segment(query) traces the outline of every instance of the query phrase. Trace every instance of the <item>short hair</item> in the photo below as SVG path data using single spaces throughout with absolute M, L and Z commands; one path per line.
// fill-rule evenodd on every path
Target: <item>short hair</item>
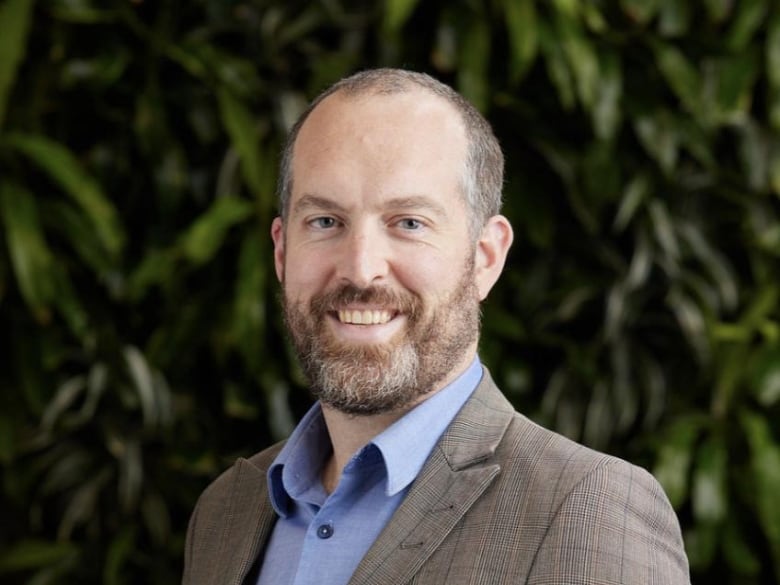
M 490 125 L 482 115 L 470 102 L 449 86 L 424 73 L 392 68 L 380 68 L 363 71 L 340 80 L 318 95 L 301 115 L 289 132 L 282 155 L 277 190 L 281 215 L 284 221 L 288 214 L 293 184 L 292 170 L 294 146 L 301 128 L 313 110 L 326 98 L 338 92 L 348 96 L 377 95 L 389 95 L 408 92 L 416 88 L 422 88 L 447 101 L 458 113 L 463 123 L 467 141 L 467 152 L 462 181 L 463 196 L 471 214 L 469 225 L 475 238 L 489 218 L 499 213 L 501 208 L 504 167 L 503 153 Z

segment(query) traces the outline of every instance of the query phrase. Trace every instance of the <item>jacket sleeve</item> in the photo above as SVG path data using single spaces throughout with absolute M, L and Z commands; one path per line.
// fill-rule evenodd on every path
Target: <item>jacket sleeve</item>
M 184 552 L 184 564 L 182 581 L 182 585 L 193 585 L 196 583 L 192 568 L 193 560 L 194 536 L 196 531 L 198 511 L 198 505 L 197 503 L 190 517 L 186 537 Z
M 612 459 L 589 472 L 565 497 L 555 514 L 534 561 L 528 585 L 607 585 L 630 584 L 686 585 L 690 583 L 688 564 L 677 518 L 660 485 L 647 471 L 623 461 Z

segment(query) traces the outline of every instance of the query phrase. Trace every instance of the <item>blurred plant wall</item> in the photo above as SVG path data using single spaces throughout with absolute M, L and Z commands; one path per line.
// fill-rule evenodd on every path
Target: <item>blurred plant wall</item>
M 780 4 L 769 0 L 386 0 L 376 3 L 341 0 L 0 0 L 0 581 L 7 584 L 126 583 L 172 584 L 179 581 L 184 529 L 196 496 L 228 464 L 285 436 L 310 401 L 281 329 L 268 229 L 274 213 L 277 156 L 286 130 L 307 102 L 329 83 L 360 68 L 385 65 L 425 70 L 462 91 L 490 118 L 507 154 L 506 209 L 518 236 L 505 274 L 485 306 L 482 357 L 519 410 L 573 438 L 644 465 L 661 480 L 681 518 L 695 582 L 780 584 Z

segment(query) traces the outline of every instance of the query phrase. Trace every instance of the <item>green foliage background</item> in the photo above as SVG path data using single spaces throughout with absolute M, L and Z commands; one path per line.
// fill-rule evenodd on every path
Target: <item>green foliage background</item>
M 571 437 L 645 465 L 662 481 L 682 521 L 694 582 L 780 583 L 780 4 L 770 0 L 386 0 L 377 3 L 342 0 L 0 0 L 0 541 L 0 581 L 10 583 L 178 583 L 186 521 L 199 491 L 237 456 L 252 453 L 287 433 L 310 399 L 281 332 L 269 237 L 279 148 L 287 128 L 306 102 L 329 83 L 359 68 L 386 65 L 424 70 L 452 84 L 479 106 L 493 123 L 508 158 L 506 210 L 518 234 L 506 273 L 485 306 L 482 356 L 519 410 Z

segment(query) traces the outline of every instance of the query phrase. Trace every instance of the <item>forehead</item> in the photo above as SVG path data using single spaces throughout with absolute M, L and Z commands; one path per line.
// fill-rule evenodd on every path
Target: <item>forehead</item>
M 372 177 L 376 182 L 415 180 L 444 181 L 443 188 L 451 184 L 460 184 L 466 157 L 467 144 L 464 126 L 459 114 L 452 105 L 442 98 L 424 90 L 414 89 L 403 93 L 347 95 L 339 92 L 324 99 L 311 113 L 301 128 L 294 146 L 292 171 L 293 179 L 293 194 L 307 188 L 300 183 L 312 178 L 321 181 L 331 175 Z

